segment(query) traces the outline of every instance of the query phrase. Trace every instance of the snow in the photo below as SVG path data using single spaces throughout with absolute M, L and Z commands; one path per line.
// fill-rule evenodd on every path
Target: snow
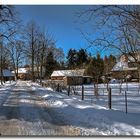
M 18 68 L 18 74 L 25 74 L 29 73 L 29 69 L 28 71 L 27 68 Z M 15 71 L 12 71 L 12 73 L 15 73 Z M 17 70 L 16 69 L 16 71 L 17 71 Z
M 121 62 L 117 62 L 115 66 L 113 67 L 112 71 L 121 70 L 125 69 L 123 68 L 128 68 L 128 63 L 127 62 L 119 61 Z
M 62 70 L 58 71 L 60 70 L 57 71 L 53 71 L 52 75 L 51 76 L 51 77 L 56 76 L 83 76 L 85 71 L 85 69 L 79 69 L 77 70 Z
M 10 88 L 16 84 L 16 81 L 6 81 L 4 84 L 4 81 L 2 86 L 0 82 L 0 88 L 3 88 L 4 89 L 8 87 L 9 88 Z
M 18 111 L 20 107 L 20 114 L 18 115 L 23 117 L 16 119 L 11 119 L 11 124 L 18 124 L 18 134 L 23 134 L 24 131 L 29 135 L 46 135 L 48 131 L 56 130 L 51 124 L 47 122 L 48 120 L 58 126 L 56 131 L 61 131 L 62 127 L 69 132 L 70 128 L 74 133 L 75 131 L 81 136 L 94 136 L 98 135 L 100 136 L 104 135 L 111 136 L 117 135 L 122 136 L 130 135 L 131 136 L 135 136 L 140 135 L 140 94 L 138 93 L 139 83 L 129 83 L 128 86 L 129 91 L 128 95 L 138 95 L 133 101 L 134 103 L 126 115 L 125 111 L 120 107 L 123 107 L 121 99 L 125 96 L 124 95 L 120 95 L 118 90 L 114 88 L 113 94 L 114 94 L 113 98 L 116 102 L 112 106 L 111 110 L 103 103 L 107 100 L 106 96 L 101 96 L 98 100 L 93 97 L 95 96 L 85 96 L 85 100 L 81 101 L 81 96 L 77 95 L 71 95 L 69 96 L 65 93 L 61 93 L 50 90 L 50 88 L 41 87 L 39 84 L 28 81 L 18 81 L 15 88 L 13 89 L 15 82 L 7 82 L 0 90 L 0 99 L 8 98 L 3 105 L 4 107 L 15 106 L 14 100 L 20 99 L 18 103 L 19 104 Z M 92 91 L 93 85 L 84 85 L 87 95 L 90 95 Z M 119 87 L 119 84 L 110 84 L 109 87 Z M 1 120 L 0 123 L 0 129 L 2 129 L 2 125 L 5 120 Z M 100 91 L 100 94 L 106 95 L 106 91 Z M 122 84 L 123 90 L 126 89 L 126 84 Z M 50 127 L 51 128 L 46 130 L 43 124 L 46 123 L 45 127 Z M 44 118 L 40 118 L 41 116 L 45 117 L 46 122 L 42 122 Z M 107 85 L 101 84 L 100 87 L 104 87 Z M 34 107 L 41 104 L 41 109 L 38 107 Z M 80 94 L 80 86 L 76 88 L 78 89 Z M 8 91 L 12 90 L 12 94 Z M 18 90 L 19 94 L 15 94 Z M 4 116 L 0 116 L 0 120 Z M 0 100 L 1 105 L 3 100 Z M 43 107 L 46 107 L 44 112 Z M 130 98 L 134 96 L 128 96 Z M 30 94 L 28 93 L 30 90 Z M 7 131 L 9 130 L 7 127 Z M 12 125 L 8 126 L 11 127 Z
M 3 103 L 8 97 L 10 93 L 9 94 L 9 90 L 11 90 L 11 88 L 17 83 L 14 81 L 5 81 L 7 82 L 3 83 L 3 85 L 0 85 L 0 105 L 4 104 Z
M 130 67 L 128 66 L 128 62 L 125 62 L 120 60 L 120 61 L 116 63 L 112 70 L 113 71 L 124 71 L 127 70 L 125 71 L 130 70 L 137 70 L 137 67 Z
M 81 101 L 79 97 L 80 96 L 70 96 L 70 97 L 63 93 L 54 92 L 47 89 L 40 87 L 37 86 L 39 95 L 43 98 L 44 98 L 48 105 L 49 106 L 53 109 L 59 114 L 64 117 L 65 123 L 66 121 L 68 125 L 72 125 L 75 126 L 81 130 L 82 134 L 91 135 L 95 135 L 95 130 L 97 135 L 140 135 L 140 106 L 140 97 L 134 100 L 134 102 L 139 102 L 132 107 L 133 112 L 127 114 L 119 109 L 121 97 L 113 99 L 118 102 L 114 107 L 113 105 L 113 109 L 109 110 L 107 106 L 103 106 L 102 102 L 104 102 L 104 98 L 103 101 L 101 98 L 100 103 L 98 101 L 93 103 L 89 102 L 89 100 Z M 132 85 L 132 87 L 138 87 L 138 84 L 129 84 L 129 89 Z M 109 84 L 111 85 L 109 86 L 119 86 L 118 84 L 114 85 Z M 89 88 L 93 86 L 94 85 L 90 86 L 86 86 Z M 125 84 L 122 86 L 125 87 Z M 103 87 L 103 85 L 100 86 Z

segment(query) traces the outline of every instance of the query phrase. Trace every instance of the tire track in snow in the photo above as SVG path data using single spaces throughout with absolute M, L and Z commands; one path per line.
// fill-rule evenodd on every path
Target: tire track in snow
M 10 93 L 8 97 L 4 103 L 3 110 L 1 110 L 1 114 L 4 116 L 2 120 L 0 117 L 0 131 L 2 135 L 11 136 L 18 136 L 16 135 L 25 136 L 78 136 L 80 135 L 85 131 L 80 128 L 74 126 L 68 125 L 65 123 L 65 119 L 63 115 L 61 115 L 61 112 L 58 112 L 50 108 L 50 104 L 48 103 L 37 94 L 38 90 L 36 89 L 32 89 L 32 87 L 30 83 L 27 84 L 26 81 L 18 81 L 16 85 L 12 88 Z
M 20 109 L 20 113 L 19 118 L 25 118 L 21 120 L 19 125 L 20 125 L 19 133 L 17 134 L 22 135 L 32 135 L 55 136 L 60 136 L 75 135 L 73 136 L 79 135 L 76 130 L 69 126 L 58 126 L 53 124 L 55 123 L 50 123 L 54 121 L 54 117 L 48 113 L 47 109 L 43 109 L 49 107 L 45 104 L 43 99 L 39 97 L 36 93 L 37 92 L 34 88 L 32 91 L 32 88 L 30 84 L 27 85 L 25 82 L 21 82 L 18 86 L 22 88 L 22 86 L 26 87 L 26 92 L 21 92 L 20 96 L 19 97 L 20 105 L 19 103 Z M 28 94 L 28 99 L 24 99 L 25 96 L 26 98 Z M 37 119 L 36 121 L 35 119 L 36 117 Z M 35 118 L 33 117 L 34 115 L 35 117 Z M 55 115 L 54 113 L 53 116 Z M 33 121 L 30 120 L 32 120 L 33 118 Z M 27 104 L 28 103 L 30 104 Z M 29 120 L 31 121 L 28 121 Z

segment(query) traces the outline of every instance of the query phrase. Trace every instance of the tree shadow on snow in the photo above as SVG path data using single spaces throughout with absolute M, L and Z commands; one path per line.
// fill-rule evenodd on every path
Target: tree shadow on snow
M 36 122 L 40 121 L 43 122 L 47 122 L 51 124 L 60 126 L 71 125 L 79 127 L 90 128 L 94 128 L 94 126 L 103 127 L 106 125 L 104 124 L 109 124 L 110 126 L 114 124 L 114 122 L 117 123 L 121 123 L 138 126 L 140 125 L 140 115 L 136 114 L 126 114 L 120 111 L 109 110 L 101 109 L 87 108 L 81 109 L 77 107 L 73 107 L 69 105 L 65 107 L 60 108 L 58 107 L 47 107 L 31 106 L 31 104 L 26 103 L 26 105 L 16 106 L 0 106 L 0 118 L 7 120 L 15 119 L 23 121 L 23 120 L 29 122 Z

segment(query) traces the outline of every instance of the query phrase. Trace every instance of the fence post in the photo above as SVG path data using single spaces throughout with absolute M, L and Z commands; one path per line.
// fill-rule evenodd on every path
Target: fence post
M 128 86 L 127 77 L 126 80 L 126 89 L 128 92 Z
M 56 91 L 59 92 L 60 92 L 60 86 L 61 85 L 57 84 Z
M 111 108 L 112 99 L 111 96 L 112 96 L 111 93 L 111 88 L 109 88 L 108 95 L 108 106 L 110 110 Z
M 127 92 L 125 90 L 125 103 L 126 113 L 127 115 Z
M 70 85 L 68 85 L 68 97 L 70 94 Z
M 82 84 L 82 100 L 84 100 L 84 86 Z

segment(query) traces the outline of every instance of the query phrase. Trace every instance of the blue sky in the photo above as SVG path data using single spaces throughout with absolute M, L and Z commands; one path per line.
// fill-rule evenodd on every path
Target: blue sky
M 81 10 L 89 8 L 91 6 L 85 5 L 42 5 L 17 5 L 16 8 L 20 15 L 21 20 L 26 24 L 28 21 L 33 20 L 39 24 L 43 29 L 47 29 L 54 37 L 57 41 L 57 47 L 59 47 L 63 48 L 65 55 L 66 55 L 69 49 L 72 48 L 77 50 L 81 48 L 87 48 L 87 44 L 86 40 L 82 37 L 81 33 L 76 29 L 79 28 L 78 23 L 74 21 L 77 20 L 75 13 L 80 11 Z M 91 54 L 94 54 L 95 52 L 96 51 L 92 48 L 88 51 L 91 51 Z M 109 51 L 102 53 L 102 56 L 106 55 L 104 54 L 109 54 Z

